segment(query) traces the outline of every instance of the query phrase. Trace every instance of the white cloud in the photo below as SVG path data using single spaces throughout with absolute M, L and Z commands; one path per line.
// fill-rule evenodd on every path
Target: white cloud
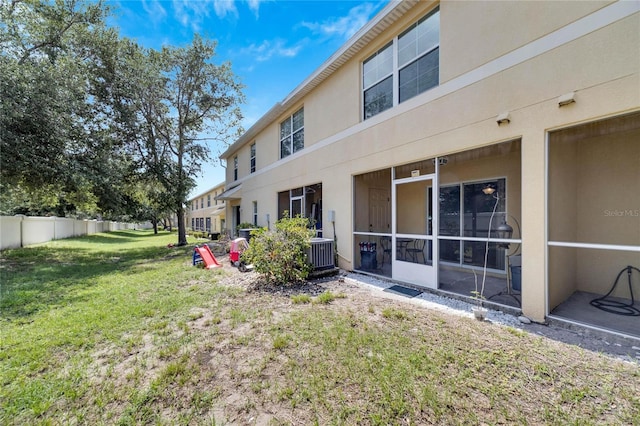
M 220 19 L 225 18 L 228 14 L 234 17 L 238 17 L 238 12 L 235 4 L 235 0 L 213 0 L 214 4 L 214 9 L 216 14 Z M 191 3 L 201 3 L 196 1 Z
M 302 41 L 293 46 L 286 46 L 286 42 L 280 38 L 272 41 L 266 40 L 259 45 L 253 44 L 243 50 L 243 53 L 253 56 L 257 62 L 263 62 L 275 57 L 284 57 L 288 58 L 295 57 L 303 47 L 304 41 Z
M 199 11 L 194 9 L 199 7 L 200 2 L 191 2 L 183 0 L 173 0 L 173 6 L 176 20 L 184 27 L 190 27 L 196 32 L 200 30 L 200 24 L 202 21 L 202 16 L 200 16 Z M 208 16 L 208 12 L 205 7 L 205 16 Z
M 152 1 L 143 0 L 142 3 L 143 8 L 148 15 L 151 21 L 157 23 L 163 21 L 167 15 L 166 11 L 162 5 L 159 0 L 150 0 Z
M 237 19 L 239 15 L 236 4 L 237 0 L 173 0 L 173 6 L 176 20 L 186 27 L 191 27 L 192 30 L 199 31 L 205 19 L 210 17 L 212 10 L 219 19 Z M 260 4 L 265 0 L 243 0 L 242 2 L 247 4 L 252 13 L 258 18 Z M 146 1 L 151 1 L 162 8 L 159 4 L 160 0 L 143 0 Z M 163 10 L 165 16 L 167 12 Z
M 259 16 L 259 11 L 260 3 L 264 0 L 248 0 L 248 3 L 247 1 L 250 10 L 253 12 L 257 19 Z
M 346 16 L 330 18 L 322 22 L 302 22 L 300 25 L 309 29 L 314 33 L 331 37 L 336 36 L 348 39 L 367 23 L 374 9 L 374 4 L 366 3 L 351 8 Z

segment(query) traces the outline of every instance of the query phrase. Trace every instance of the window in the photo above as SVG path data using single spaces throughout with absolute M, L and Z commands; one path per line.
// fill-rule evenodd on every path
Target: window
M 418 21 L 392 41 L 363 62 L 363 103 L 364 107 L 363 118 L 367 119 L 423 92 L 439 84 L 439 9 L 435 10 Z M 396 60 L 394 64 L 394 55 Z
M 253 225 L 257 227 L 258 225 L 258 206 L 257 201 L 253 201 Z
M 304 108 L 302 108 L 296 112 L 280 124 L 281 128 L 280 135 L 280 154 L 282 159 L 304 148 Z
M 234 158 L 234 181 L 238 179 L 238 158 L 236 155 Z
M 363 69 L 364 103 L 365 119 L 377 114 L 393 106 L 393 43 L 389 43 L 364 62 Z
M 439 20 L 438 11 L 423 18 L 398 37 L 399 94 L 399 102 L 402 102 L 439 84 Z
M 256 145 L 254 142 L 250 147 L 250 173 L 254 173 L 256 170 Z
M 301 216 L 309 219 L 309 226 L 315 229 L 317 236 L 322 237 L 322 183 L 301 187 L 278 193 L 278 209 L 280 218 Z
M 207 207 L 211 207 L 211 196 L 209 193 L 207 196 Z
M 489 234 L 489 225 L 491 221 L 491 237 L 496 238 L 498 226 L 506 220 L 506 208 L 504 195 L 498 200 L 492 195 L 483 194 L 483 188 L 490 186 L 502 194 L 506 194 L 506 178 L 487 181 L 457 184 L 450 186 L 442 186 L 440 190 L 439 235 L 446 238 L 440 239 L 440 259 L 443 261 L 472 266 L 483 266 L 486 242 L 474 240 L 478 238 L 487 238 Z M 498 243 L 490 243 L 487 261 L 487 266 L 492 269 L 504 270 L 504 252 Z M 461 237 L 460 239 L 447 237 Z M 495 212 L 492 217 L 495 206 Z

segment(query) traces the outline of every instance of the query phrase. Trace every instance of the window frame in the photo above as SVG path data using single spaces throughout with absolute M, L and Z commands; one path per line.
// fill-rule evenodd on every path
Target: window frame
M 302 106 L 284 120 L 280 122 L 279 143 L 279 153 L 280 159 L 283 159 L 303 149 L 304 149 L 304 106 Z M 302 124 L 299 128 L 294 128 L 295 119 L 297 114 L 302 114 Z M 297 148 L 294 140 L 296 135 L 302 134 L 302 146 Z M 288 153 L 284 155 L 283 148 L 285 141 L 288 141 Z M 283 135 L 283 127 L 288 123 L 289 128 L 287 133 Z
M 238 180 L 238 155 L 234 156 L 234 170 L 233 168 L 234 176 L 234 181 Z
M 401 103 L 440 85 L 439 73 L 440 65 L 439 51 L 440 45 L 440 8 L 437 6 L 416 20 L 374 53 L 365 58 L 360 64 L 361 104 L 361 120 L 364 121 L 395 107 Z M 438 52 L 437 83 L 400 101 L 400 76 L 401 72 L 437 51 Z M 438 24 L 438 39 L 436 44 L 428 48 L 422 52 L 418 52 L 415 56 L 399 65 L 399 40 L 403 37 L 408 35 L 412 30 L 416 30 L 420 25 L 435 16 L 437 16 Z M 365 96 L 366 92 L 385 82 L 385 81 L 391 77 L 392 93 L 392 100 L 391 105 L 372 114 L 367 115 L 367 105 L 365 102 Z M 392 48 L 392 72 L 379 77 L 372 83 L 365 85 L 365 65 L 379 55 L 388 48 Z
M 253 225 L 257 227 L 258 225 L 258 205 L 257 201 L 253 201 L 252 203 L 253 207 Z
M 254 141 L 250 146 L 250 173 L 254 173 L 256 170 L 256 144 Z
M 443 264 L 465 268 L 480 269 L 482 266 L 475 265 L 471 262 L 466 262 L 464 256 L 466 244 L 485 244 L 489 236 L 470 236 L 466 235 L 466 213 L 465 188 L 474 185 L 480 185 L 491 184 L 497 181 L 505 195 L 508 189 L 508 177 L 505 175 L 501 176 L 485 178 L 448 183 L 442 185 L 439 189 L 458 187 L 459 191 L 458 235 L 442 235 L 442 221 L 439 226 L 438 244 L 445 242 L 445 244 L 458 244 L 458 259 L 454 260 L 448 259 L 444 260 L 440 258 L 439 262 Z M 508 200 L 504 197 L 502 197 L 495 213 L 494 221 L 492 224 L 492 238 L 497 237 L 496 230 L 500 223 L 500 219 L 508 216 Z M 502 273 L 506 272 L 506 264 L 504 265 L 487 265 L 489 271 Z M 500 247 L 494 247 L 489 250 L 500 250 Z M 494 246 L 499 243 L 489 243 Z M 443 252 L 442 250 L 439 255 L 442 256 Z

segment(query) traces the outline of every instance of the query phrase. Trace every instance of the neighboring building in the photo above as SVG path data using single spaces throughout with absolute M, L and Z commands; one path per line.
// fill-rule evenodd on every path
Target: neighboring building
M 391 2 L 310 76 L 252 126 L 221 157 L 227 161 L 226 192 L 217 198 L 226 201 L 234 225 L 249 221 L 265 227 L 287 212 L 311 217 L 327 238 L 337 237 L 340 267 L 463 297 L 471 297 L 475 279 L 486 282 L 484 296 L 492 302 L 523 313 L 538 322 L 550 318 L 582 322 L 640 337 L 640 317 L 614 315 L 590 306 L 589 300 L 609 292 L 618 273 L 629 264 L 640 268 L 640 1 L 569 2 L 413 1 Z M 626 280 L 611 295 L 629 298 Z
M 204 231 L 214 236 L 226 232 L 226 215 L 225 202 L 215 198 L 224 192 L 225 184 L 221 183 L 210 189 L 188 200 L 186 210 L 186 224 L 187 228 L 195 231 Z

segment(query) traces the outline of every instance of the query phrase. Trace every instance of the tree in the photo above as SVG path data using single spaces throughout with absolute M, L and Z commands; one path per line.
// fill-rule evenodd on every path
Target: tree
M 133 42 L 122 43 L 119 56 L 124 60 L 119 69 L 128 70 L 119 76 L 114 97 L 119 123 L 119 131 L 133 148 L 136 156 L 145 169 L 163 188 L 163 192 L 177 217 L 178 225 L 178 246 L 187 244 L 184 217 L 184 206 L 189 192 L 195 185 L 194 177 L 199 174 L 203 163 L 209 159 L 210 142 L 227 144 L 239 136 L 242 130 L 240 126 L 241 114 L 238 106 L 244 99 L 240 85 L 228 62 L 218 65 L 211 62 L 215 55 L 215 42 L 206 41 L 195 35 L 191 44 L 185 47 L 166 47 L 159 51 L 142 49 Z
M 122 197 L 114 196 L 114 178 L 129 175 L 130 160 L 107 131 L 109 118 L 95 95 L 100 79 L 95 73 L 103 64 L 99 59 L 110 61 L 106 52 L 112 56 L 117 52 L 112 48 L 119 35 L 114 31 L 106 28 L 105 21 L 110 9 L 101 1 L 87 2 L 72 0 L 45 1 L 33 0 L 0 1 L 0 184 L 3 194 L 13 194 L 3 198 L 3 211 L 9 211 L 42 214 L 94 214 L 101 210 L 105 212 L 121 212 L 123 205 L 113 204 L 122 201 Z
M 159 51 L 143 49 L 133 42 L 120 38 L 115 30 L 107 28 L 105 22 L 110 10 L 102 1 L 64 0 L 0 0 L 0 193 L 0 210 L 10 212 L 73 214 L 96 214 L 100 212 L 113 218 L 165 214 L 167 205 L 178 216 L 179 244 L 186 244 L 183 205 L 203 162 L 209 160 L 208 141 L 226 143 L 238 136 L 241 116 L 238 106 L 244 98 L 229 63 L 214 65 L 215 43 L 197 37 L 185 48 L 166 47 Z M 149 197 L 141 197 L 136 185 L 139 180 L 155 188 Z

